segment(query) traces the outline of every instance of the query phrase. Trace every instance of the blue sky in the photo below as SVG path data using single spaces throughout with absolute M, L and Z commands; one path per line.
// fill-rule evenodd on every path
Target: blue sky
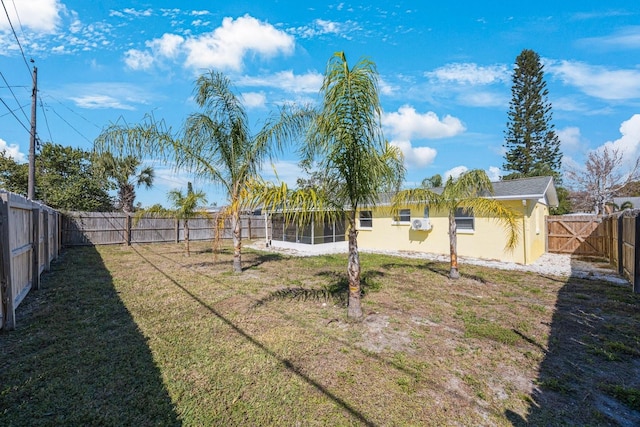
M 629 161 L 640 155 L 640 10 L 636 0 L 588 1 L 485 2 L 347 1 L 343 2 L 289 1 L 168 1 L 4 0 L 0 15 L 0 94 L 6 105 L 0 105 L 0 145 L 20 161 L 26 161 L 29 141 L 31 58 L 38 69 L 38 134 L 41 140 L 88 149 L 103 127 L 119 119 L 138 123 L 149 111 L 177 129 L 196 107 L 192 100 L 193 83 L 199 74 L 211 68 L 228 74 L 243 98 L 252 124 L 258 128 L 268 113 L 284 102 L 318 102 L 318 91 L 327 61 L 335 51 L 344 51 L 351 65 L 365 55 L 378 64 L 385 136 L 405 152 L 408 187 L 434 174 L 448 175 L 475 168 L 485 169 L 493 179 L 499 178 L 504 160 L 503 140 L 511 91 L 511 72 L 515 58 L 524 48 L 536 50 L 543 60 L 556 129 L 561 139 L 565 165 L 579 167 L 588 152 L 606 144 L 618 148 Z M 186 188 L 187 176 L 158 163 L 155 189 L 138 191 L 138 200 L 145 206 L 166 202 L 166 192 L 172 188 Z M 279 177 L 293 184 L 300 174 L 294 152 L 280 156 L 275 165 Z M 226 203 L 219 188 L 195 181 L 195 188 L 207 191 L 209 202 Z M 9 25 L 8 13 L 22 52 Z M 267 178 L 273 175 L 269 167 L 264 173 Z

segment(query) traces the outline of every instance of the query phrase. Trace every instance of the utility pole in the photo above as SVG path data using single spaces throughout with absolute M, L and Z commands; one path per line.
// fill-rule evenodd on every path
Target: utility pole
M 30 144 L 29 153 L 28 189 L 28 199 L 32 201 L 35 197 L 35 158 L 36 136 L 36 116 L 37 94 L 37 67 L 33 66 L 33 82 L 32 95 L 31 118 Z

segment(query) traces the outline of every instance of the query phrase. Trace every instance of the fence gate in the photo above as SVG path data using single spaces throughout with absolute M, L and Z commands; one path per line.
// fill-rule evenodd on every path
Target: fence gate
M 548 251 L 552 253 L 569 253 L 579 255 L 602 256 L 606 256 L 606 235 L 602 218 L 595 215 L 566 215 L 564 216 L 549 216 L 547 219 L 547 243 Z

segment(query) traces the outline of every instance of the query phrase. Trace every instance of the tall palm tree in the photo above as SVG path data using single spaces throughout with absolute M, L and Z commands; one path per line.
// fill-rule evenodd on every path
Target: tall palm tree
M 321 90 L 323 103 L 309 131 L 307 141 L 302 147 L 303 165 L 315 164 L 318 170 L 323 171 L 326 191 L 321 188 L 290 190 L 283 184 L 278 187 L 274 185 L 263 189 L 261 200 L 263 207 L 281 210 L 297 218 L 298 223 L 307 221 L 312 211 L 320 221 L 327 216 L 346 216 L 348 224 L 348 242 L 349 248 L 347 272 L 349 285 L 348 300 L 348 316 L 352 318 L 362 317 L 361 300 L 360 264 L 357 237 L 356 214 L 361 205 L 374 206 L 382 189 L 395 188 L 403 180 L 404 172 L 402 155 L 396 147 L 390 145 L 383 137 L 380 120 L 381 112 L 378 95 L 378 75 L 374 62 L 363 58 L 350 69 L 343 51 L 333 55 L 328 62 Z
M 148 216 L 155 217 L 172 217 L 178 220 L 182 220 L 183 224 L 185 247 L 185 252 L 186 256 L 190 256 L 190 238 L 189 220 L 200 217 L 209 217 L 208 213 L 204 210 L 197 207 L 207 203 L 205 193 L 201 191 L 193 192 L 192 182 L 188 182 L 188 187 L 186 195 L 180 190 L 169 190 L 167 197 L 173 208 L 168 209 L 159 204 L 154 205 L 146 209 L 137 211 L 135 217 L 135 222 Z
M 154 177 L 154 169 L 150 166 L 146 166 L 139 170 L 138 169 L 141 165 L 139 158 L 132 155 L 128 155 L 123 157 L 117 157 L 109 152 L 100 153 L 96 161 L 97 168 L 106 178 L 114 181 L 117 191 L 117 200 L 118 204 L 125 213 L 130 213 L 134 211 L 135 192 L 135 188 L 142 186 L 149 189 L 153 185 Z
M 428 206 L 436 210 L 444 210 L 448 216 L 450 245 L 450 268 L 449 277 L 453 279 L 459 279 L 457 248 L 457 236 L 455 216 L 457 208 L 467 212 L 472 211 L 474 215 L 479 216 L 493 217 L 503 224 L 509 235 L 506 245 L 507 250 L 514 248 L 518 241 L 519 233 L 517 225 L 517 218 L 518 214 L 494 199 L 486 197 L 493 194 L 493 187 L 486 173 L 482 170 L 472 170 L 464 173 L 456 179 L 449 177 L 443 188 L 427 188 L 423 187 L 399 191 L 394 197 L 393 210 L 396 211 L 402 207 L 412 203 L 421 206 Z
M 234 93 L 230 80 L 224 74 L 214 71 L 209 71 L 198 78 L 194 89 L 195 99 L 202 112 L 191 114 L 186 120 L 182 131 L 176 135 L 160 121 L 148 116 L 142 123 L 132 126 L 116 123 L 106 128 L 96 140 L 95 145 L 97 151 L 112 149 L 128 152 L 149 154 L 161 157 L 164 161 L 172 163 L 176 169 L 192 173 L 197 177 L 220 185 L 227 193 L 227 208 L 222 212 L 231 218 L 234 250 L 233 267 L 234 272 L 242 272 L 241 253 L 241 233 L 240 214 L 246 207 L 249 196 L 248 184 L 257 177 L 265 160 L 282 149 L 284 144 L 305 129 L 310 117 L 309 111 L 288 106 L 282 107 L 278 114 L 270 117 L 260 131 L 255 134 L 251 133 L 248 117 L 241 101 Z

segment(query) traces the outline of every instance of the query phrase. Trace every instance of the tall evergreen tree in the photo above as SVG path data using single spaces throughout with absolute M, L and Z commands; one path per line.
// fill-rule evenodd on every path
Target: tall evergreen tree
M 548 92 L 544 78 L 543 66 L 538 55 L 534 50 L 524 49 L 516 59 L 515 67 L 513 75 L 512 97 L 508 114 L 508 120 L 504 146 L 506 151 L 503 169 L 511 173 L 503 178 L 507 179 L 546 175 L 551 175 L 559 182 L 562 157 L 559 138 L 554 130 L 554 126 L 552 122 L 552 107 L 547 98 Z

